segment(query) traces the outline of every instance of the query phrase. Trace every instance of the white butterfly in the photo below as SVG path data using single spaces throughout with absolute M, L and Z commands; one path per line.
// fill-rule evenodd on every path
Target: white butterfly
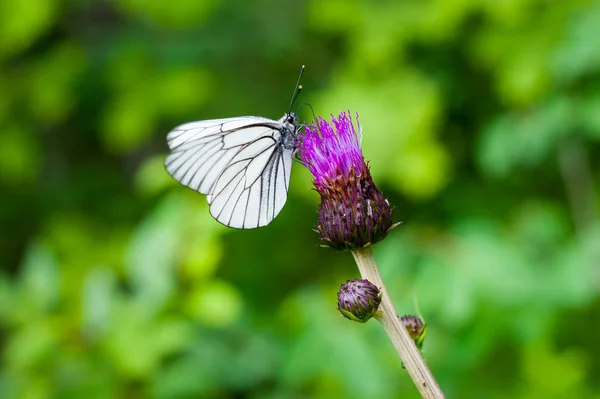
M 168 134 L 167 141 L 171 152 L 168 156 L 165 163 L 167 171 L 182 184 L 199 192 L 207 195 L 211 215 L 219 222 L 230 227 L 245 229 L 261 227 L 270 223 L 278 214 L 286 202 L 293 156 L 296 151 L 297 117 L 295 113 L 289 112 L 277 121 L 266 118 L 250 116 L 210 120 L 187 123 L 177 127 Z
M 167 140 L 171 153 L 167 156 L 165 164 L 167 171 L 182 184 L 206 195 L 211 215 L 219 222 L 230 227 L 248 229 L 266 226 L 279 214 L 287 199 L 291 171 L 292 159 L 297 150 L 297 115 L 291 111 L 292 105 L 302 88 L 299 83 L 304 70 L 302 66 L 290 105 L 290 112 L 277 121 L 266 118 L 250 116 L 210 120 L 187 123 L 177 127 L 168 134 Z

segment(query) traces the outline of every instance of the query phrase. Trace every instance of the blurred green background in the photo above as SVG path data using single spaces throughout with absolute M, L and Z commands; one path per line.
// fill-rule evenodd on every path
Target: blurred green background
M 0 0 L 0 356 L 0 398 L 266 398 L 415 398 L 419 397 L 379 324 L 358 325 L 340 317 L 335 307 L 338 284 L 358 275 L 350 254 L 322 249 L 313 230 L 318 201 L 307 172 L 295 164 L 287 206 L 269 227 L 247 232 L 225 228 L 210 217 L 204 197 L 175 183 L 163 169 L 167 131 L 185 121 L 253 114 L 277 119 L 286 112 L 300 66 L 307 64 L 299 103 L 310 102 L 318 114 L 358 111 L 364 130 L 363 146 L 376 182 L 396 208 L 395 219 L 404 223 L 373 249 L 399 313 L 416 313 L 415 301 L 430 328 L 423 355 L 449 398 L 600 398 L 600 225 L 598 218 L 600 164 L 600 1 L 484 0 L 373 1 L 365 0 L 258 1 L 190 0 L 167 1 Z M 305 107 L 302 118 L 312 119 Z

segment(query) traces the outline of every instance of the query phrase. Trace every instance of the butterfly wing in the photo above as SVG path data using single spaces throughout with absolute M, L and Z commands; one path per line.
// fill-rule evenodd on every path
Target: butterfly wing
M 286 201 L 290 178 L 293 151 L 282 146 L 278 142 L 267 136 L 247 145 L 234 157 L 217 181 L 213 192 L 207 196 L 212 216 L 221 223 L 231 227 L 247 229 L 265 226 L 276 217 L 283 207 Z
M 234 156 L 242 146 L 254 140 L 266 131 L 272 130 L 263 125 L 277 123 L 267 118 L 253 117 L 238 117 L 232 118 L 211 120 L 187 123 L 176 128 L 168 134 L 167 141 L 171 151 L 166 160 L 165 165 L 168 172 L 182 184 L 203 194 L 209 194 L 217 179 Z
M 283 126 L 281 122 L 259 117 L 239 117 L 187 123 L 176 128 L 167 135 L 168 144 L 172 152 L 166 159 L 166 169 L 180 183 L 197 191 L 207 195 L 211 213 L 219 222 L 231 227 L 248 229 L 267 225 L 279 213 L 286 201 L 291 169 L 293 150 L 282 145 Z

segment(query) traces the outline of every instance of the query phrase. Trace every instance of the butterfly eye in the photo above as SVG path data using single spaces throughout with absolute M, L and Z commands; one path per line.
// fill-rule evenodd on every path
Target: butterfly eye
M 292 124 L 294 124 L 294 126 L 297 122 L 297 118 L 295 114 L 291 113 L 287 115 L 286 122 Z

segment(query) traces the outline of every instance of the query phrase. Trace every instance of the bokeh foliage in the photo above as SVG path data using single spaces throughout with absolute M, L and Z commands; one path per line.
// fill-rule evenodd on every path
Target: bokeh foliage
M 374 249 L 399 312 L 415 313 L 415 297 L 429 330 L 424 356 L 450 398 L 600 398 L 600 225 L 598 218 L 600 154 L 600 2 L 581 0 L 440 0 L 375 2 L 367 0 L 257 1 L 74 1 L 0 1 L 0 235 L 0 397 L 5 398 L 364 398 L 418 397 L 378 323 L 354 324 L 337 315 L 335 295 L 340 283 L 357 275 L 350 255 L 321 249 L 312 228 L 317 202 L 308 173 L 296 164 L 288 202 L 281 215 L 267 228 L 250 231 L 229 230 L 210 218 L 204 198 L 178 185 L 164 172 L 165 135 L 174 125 L 193 120 L 251 114 L 278 118 L 285 112 L 300 65 L 307 65 L 301 102 L 309 101 L 318 113 L 359 112 L 364 131 L 363 145 L 377 183 L 396 207 L 396 219 L 405 222 Z

